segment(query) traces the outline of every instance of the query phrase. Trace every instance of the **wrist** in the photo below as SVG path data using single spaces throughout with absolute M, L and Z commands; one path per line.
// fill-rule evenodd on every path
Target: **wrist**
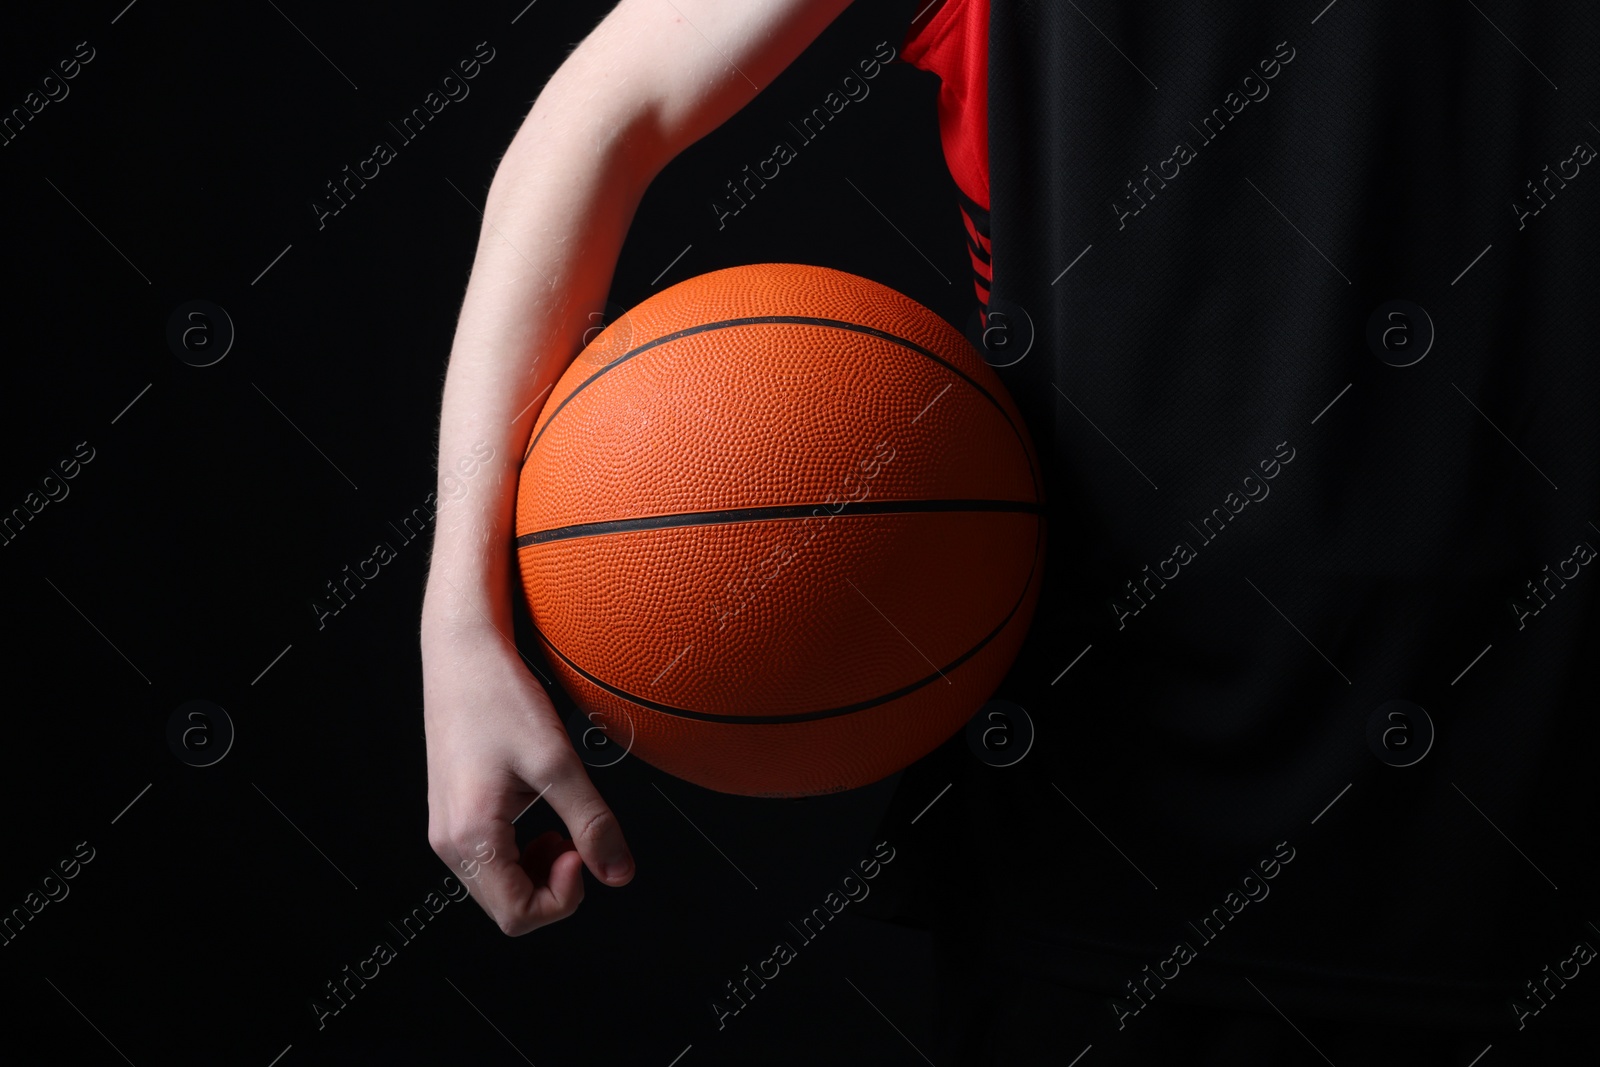
M 451 578 L 440 570 L 429 575 L 421 616 L 421 642 L 425 650 L 431 646 L 480 641 L 486 638 L 505 641 L 512 633 L 511 603 L 508 589 L 498 587 L 493 583 Z

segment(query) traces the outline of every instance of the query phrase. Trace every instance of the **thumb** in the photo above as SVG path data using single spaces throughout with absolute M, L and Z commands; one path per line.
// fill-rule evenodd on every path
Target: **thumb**
M 609 885 L 619 886 L 631 881 L 635 871 L 633 859 L 617 818 L 591 781 L 582 762 L 569 745 L 558 759 L 555 767 L 544 769 L 545 781 L 539 783 L 534 776 L 527 779 L 536 789 L 545 787 L 545 798 L 566 827 L 570 838 L 584 864 L 596 878 Z

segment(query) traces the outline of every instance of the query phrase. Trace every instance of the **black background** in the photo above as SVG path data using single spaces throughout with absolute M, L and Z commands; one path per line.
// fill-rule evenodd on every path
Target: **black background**
M 931 1024 L 926 935 L 846 913 L 721 1033 L 708 1005 L 726 980 L 762 958 L 871 846 L 893 780 L 849 794 L 789 802 L 722 797 L 668 777 L 632 758 L 592 774 L 628 833 L 639 876 L 620 891 L 594 885 L 574 919 L 509 940 L 470 902 L 450 905 L 409 945 L 389 931 L 449 873 L 427 847 L 418 627 L 427 542 L 415 541 L 320 631 L 310 602 L 433 490 L 438 401 L 449 347 L 493 168 L 546 78 L 610 5 L 568 0 L 470 6 L 114 3 L 11 10 L 0 44 L 0 103 L 7 112 L 85 40 L 95 57 L 0 153 L 8 232 L 3 508 L 9 512 L 81 441 L 95 456 L 1 553 L 9 632 L 4 798 L 11 819 L 0 906 L 9 912 L 84 840 L 95 859 L 4 949 L 8 1038 L 70 1063 L 281 1062 L 669 1063 L 691 1044 L 681 1063 L 919 1062 Z M 625 308 L 671 282 L 724 266 L 773 260 L 823 264 L 881 280 L 962 326 L 973 302 L 953 188 L 939 152 L 932 76 L 895 64 L 721 231 L 710 201 L 885 39 L 898 48 L 909 11 L 897 4 L 857 4 L 750 106 L 672 164 L 650 188 L 619 262 L 611 299 Z M 310 205 L 345 165 L 353 165 L 483 40 L 495 51 L 465 99 L 451 104 L 322 229 Z M 180 763 L 165 739 L 169 715 L 191 698 L 223 706 L 238 733 L 224 760 L 204 769 Z M 198 298 L 224 307 L 237 333 L 227 357 L 203 369 L 179 361 L 166 338 L 173 309 Z M 319 1030 L 310 1001 L 386 939 L 400 955 Z M 518 824 L 527 836 L 554 825 L 541 804 Z M 898 235 L 846 178 L 892 217 Z

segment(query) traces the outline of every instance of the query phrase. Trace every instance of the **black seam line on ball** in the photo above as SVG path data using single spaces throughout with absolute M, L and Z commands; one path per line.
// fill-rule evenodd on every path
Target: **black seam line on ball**
M 647 530 L 804 518 L 826 506 L 819 504 L 763 506 L 712 511 L 668 514 L 576 524 L 523 534 L 515 539 L 516 549 L 570 539 Z M 937 499 L 933 500 L 877 500 L 851 504 L 826 517 L 912 513 L 998 512 L 1039 514 L 1043 508 L 1035 502 L 979 499 Z
M 854 704 L 812 712 L 764 716 L 740 716 L 695 712 L 649 700 L 606 683 L 576 664 L 551 641 L 549 637 L 535 626 L 535 631 L 544 645 L 584 679 L 609 693 L 651 710 L 683 719 L 738 725 L 772 725 L 813 721 L 855 713 L 901 698 L 935 681 L 948 681 L 946 676 L 978 653 L 1007 627 L 1026 598 L 1039 565 L 1045 522 L 1041 513 L 1036 521 L 1036 539 L 1032 562 L 1018 598 L 996 627 L 971 648 L 934 673 L 889 693 Z
M 869 335 L 895 343 L 935 361 L 960 377 L 992 404 L 1007 422 L 1022 448 L 1038 496 L 1038 482 L 1025 440 L 1003 405 L 986 389 L 960 369 L 930 350 L 906 338 L 869 326 L 821 317 L 772 315 L 744 317 L 696 325 L 653 339 L 623 354 L 593 373 L 566 396 L 536 433 L 523 459 L 524 468 L 544 434 L 574 398 L 597 379 L 619 365 L 652 348 L 697 333 L 746 325 L 775 324 L 799 324 L 836 328 Z

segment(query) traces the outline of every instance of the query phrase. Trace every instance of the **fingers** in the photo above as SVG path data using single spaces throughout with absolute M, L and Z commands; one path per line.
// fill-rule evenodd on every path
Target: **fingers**
M 557 831 L 550 830 L 529 842 L 522 849 L 522 855 L 519 862 L 527 869 L 548 870 L 555 860 L 564 853 L 576 851 L 572 842 Z
M 465 821 L 453 831 L 445 828 L 432 843 L 435 851 L 458 875 L 471 894 L 507 936 L 518 936 L 567 917 L 574 913 L 584 894 L 580 860 L 572 852 L 572 846 L 552 830 L 519 851 L 510 819 L 504 817 Z
M 498 768 L 483 776 L 483 754 L 451 760 L 448 751 L 430 754 L 430 771 L 438 776 L 430 788 L 429 843 L 506 935 L 517 936 L 572 915 L 584 896 L 583 867 L 608 886 L 621 886 L 633 879 L 634 863 L 617 818 L 595 788 L 562 725 L 552 715 L 532 716 L 521 725 L 524 731 Z M 513 821 L 542 798 L 565 824 L 571 841 L 551 831 L 518 848 Z M 477 773 L 465 778 L 459 773 L 462 767 L 477 768 Z
M 582 762 L 570 746 L 565 746 L 552 768 L 541 771 L 530 768 L 528 780 L 549 783 L 543 797 L 561 819 L 582 862 L 596 878 L 609 885 L 618 886 L 628 883 L 634 875 L 635 865 L 618 820 L 592 783 Z M 540 772 L 548 776 L 540 780 Z

